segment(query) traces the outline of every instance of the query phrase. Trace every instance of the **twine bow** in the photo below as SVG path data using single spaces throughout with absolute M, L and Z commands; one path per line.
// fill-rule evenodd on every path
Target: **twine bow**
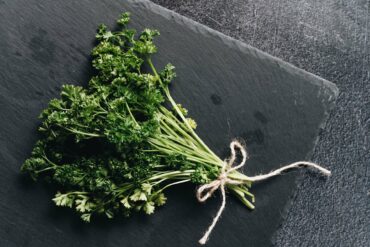
M 230 142 L 231 157 L 228 162 L 224 161 L 221 170 L 219 177 L 215 180 L 207 184 L 205 184 L 198 188 L 196 195 L 199 202 L 205 202 L 216 190 L 220 188 L 222 195 L 222 204 L 213 220 L 212 224 L 209 227 L 203 236 L 198 242 L 202 245 L 206 243 L 208 239 L 210 234 L 218 221 L 226 205 L 226 201 L 225 184 L 242 184 L 243 182 L 236 180 L 229 179 L 227 175 L 231 172 L 240 168 L 243 167 L 247 159 L 247 153 L 241 144 L 237 141 Z M 234 167 L 231 166 L 235 163 L 236 155 L 235 147 L 239 148 L 242 154 L 242 160 L 240 164 Z M 204 195 L 203 192 L 207 192 Z
M 243 167 L 248 157 L 247 151 L 239 141 L 235 140 L 230 143 L 231 156 L 228 162 L 224 161 L 221 170 L 219 177 L 215 180 L 207 184 L 205 184 L 199 187 L 196 193 L 196 196 L 199 202 L 205 202 L 216 190 L 220 189 L 222 196 L 222 203 L 216 215 L 213 219 L 212 223 L 199 241 L 200 244 L 204 245 L 207 241 L 212 231 L 219 219 L 225 207 L 226 203 L 226 198 L 225 185 L 230 184 L 236 185 L 245 183 L 243 181 L 231 179 L 228 176 L 228 174 Z M 246 176 L 246 180 L 253 182 L 264 180 L 271 177 L 281 174 L 285 170 L 298 167 L 302 165 L 312 167 L 317 169 L 325 175 L 329 177 L 332 173 L 328 170 L 314 163 L 305 161 L 299 161 L 285 166 L 266 174 L 250 177 Z M 238 148 L 242 155 L 242 161 L 237 166 L 233 166 L 236 158 L 236 148 Z

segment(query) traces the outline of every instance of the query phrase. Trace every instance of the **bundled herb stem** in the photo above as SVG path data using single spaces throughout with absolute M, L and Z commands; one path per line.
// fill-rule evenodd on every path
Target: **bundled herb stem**
M 31 157 L 24 162 L 21 170 L 31 175 L 35 179 L 42 178 L 58 185 L 59 190 L 53 199 L 56 205 L 73 208 L 79 213 L 84 221 L 90 221 L 92 215 L 104 214 L 109 218 L 119 215 L 129 216 L 132 211 L 143 211 L 148 214 L 152 214 L 157 206 L 162 206 L 166 202 L 165 189 L 182 183 L 205 184 L 217 178 L 224 163 L 201 139 L 195 132 L 196 122 L 187 116 L 187 110 L 175 102 L 170 93 L 169 85 L 175 76 L 174 67 L 170 63 L 158 72 L 150 59 L 157 50 L 152 38 L 160 34 L 157 30 L 146 29 L 136 36 L 135 30 L 128 28 L 129 14 L 124 12 L 118 21 L 120 31 L 109 31 L 105 25 L 101 25 L 96 36 L 100 43 L 92 50 L 93 66 L 98 73 L 90 80 L 87 88 L 71 85 L 63 85 L 60 98 L 51 100 L 48 106 L 41 114 L 40 139 L 35 145 Z M 249 191 L 251 183 L 246 176 L 234 170 L 228 177 L 243 183 L 237 185 L 227 184 L 228 189 L 249 208 L 253 208 L 254 197 Z M 150 68 L 151 72 L 145 72 L 144 68 Z

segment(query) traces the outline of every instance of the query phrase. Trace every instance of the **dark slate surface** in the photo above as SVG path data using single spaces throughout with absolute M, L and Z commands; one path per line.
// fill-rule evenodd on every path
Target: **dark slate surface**
M 204 205 L 200 205 L 194 198 L 194 186 L 184 186 L 170 191 L 168 204 L 151 217 L 137 215 L 130 219 L 97 220 L 90 224 L 85 224 L 69 211 L 54 207 L 50 201 L 55 189 L 42 183 L 35 184 L 19 175 L 19 166 L 28 155 L 36 139 L 37 115 L 51 98 L 57 96 L 61 85 L 66 82 L 85 85 L 92 73 L 89 54 L 94 42 L 94 34 L 97 24 L 102 22 L 113 25 L 115 19 L 122 10 L 132 11 L 136 27 L 157 27 L 163 32 L 158 41 L 160 53 L 153 61 L 160 67 L 171 60 L 177 67 L 178 77 L 172 89 L 175 99 L 189 109 L 193 117 L 198 121 L 200 134 L 222 158 L 228 155 L 227 145 L 233 137 L 246 137 L 251 158 L 248 162 L 246 172 L 251 175 L 268 171 L 281 165 L 300 159 L 310 158 L 318 134 L 336 97 L 337 89 L 333 84 L 272 57 L 257 50 L 144 1 L 129 2 L 125 1 L 31 1 L 0 1 L 0 55 L 0 112 L 0 165 L 2 177 L 0 181 L 0 246 L 194 246 L 220 205 L 219 197 L 215 197 Z M 298 171 L 254 186 L 253 191 L 257 196 L 256 211 L 250 212 L 230 196 L 226 210 L 210 241 L 208 246 L 271 246 L 271 239 L 286 212 L 285 207 L 295 188 L 295 181 Z M 325 190 L 330 182 L 311 172 L 307 172 L 315 183 L 315 187 Z
M 296 1 L 286 0 L 269 1 L 261 0 L 184 0 L 180 1 L 162 0 L 152 0 L 215 29 L 292 63 L 297 66 L 334 82 L 340 90 L 337 106 L 332 113 L 324 130 L 320 133 L 319 141 L 314 153 L 314 160 L 327 165 L 333 170 L 333 177 L 323 186 L 318 186 L 316 178 L 307 173 L 303 175 L 294 199 L 291 203 L 288 216 L 275 237 L 277 246 L 369 246 L 370 238 L 370 88 L 370 0 L 350 0 L 342 1 L 336 0 L 314 1 L 300 0 Z

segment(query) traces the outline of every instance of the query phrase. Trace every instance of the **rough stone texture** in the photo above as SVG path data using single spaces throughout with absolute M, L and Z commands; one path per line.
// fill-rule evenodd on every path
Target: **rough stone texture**
M 175 202 L 171 203 L 151 217 L 136 217 L 127 221 L 101 222 L 89 225 L 83 224 L 67 210 L 56 209 L 49 200 L 56 189 L 25 182 L 19 175 L 20 162 L 29 154 L 32 144 L 36 139 L 37 115 L 49 99 L 58 95 L 60 85 L 67 82 L 86 82 L 91 74 L 89 51 L 93 44 L 93 33 L 98 22 L 112 23 L 124 4 L 125 0 L 117 1 L 30 1 L 0 0 L 0 40 L 1 54 L 0 93 L 1 127 L 0 131 L 1 199 L 0 246 L 113 246 L 178 245 L 189 246 L 204 228 L 219 205 L 219 200 L 212 200 L 202 207 L 195 201 L 191 186 L 171 192 L 170 198 L 176 198 Z M 169 4 L 178 11 L 210 26 L 337 83 L 341 90 L 338 105 L 321 137 L 314 159 L 330 167 L 334 172 L 334 176 L 326 182 L 309 172 L 301 178 L 299 190 L 292 204 L 287 220 L 275 237 L 278 246 L 365 246 L 369 241 L 369 172 L 365 161 L 369 161 L 369 65 L 368 21 L 369 1 L 334 4 L 330 1 L 312 3 L 279 1 L 266 4 L 266 0 L 251 1 L 171 1 L 162 5 Z M 217 227 L 209 246 L 239 246 L 255 239 L 254 245 L 267 246 L 270 235 L 258 237 L 234 222 L 248 223 L 248 219 L 259 213 L 249 214 L 235 200 L 229 200 L 227 210 L 223 216 L 221 225 Z M 258 208 L 274 206 L 271 201 L 276 200 L 271 193 L 277 188 L 290 190 L 291 180 L 297 173 L 290 174 L 254 188 L 254 192 L 258 195 Z M 230 116 L 231 128 L 224 122 L 217 127 L 218 131 L 209 137 L 219 153 L 227 154 L 227 150 L 221 150 L 229 138 L 243 134 L 234 110 Z M 263 153 L 261 135 L 264 130 L 256 131 L 259 123 L 267 123 L 265 115 L 245 110 L 242 114 L 254 121 L 247 122 L 245 136 L 250 140 L 251 153 Z M 218 114 L 234 104 L 229 103 L 217 93 L 212 95 L 195 94 L 192 103 L 202 99 L 214 111 L 210 114 Z M 255 165 L 267 156 L 254 156 L 247 170 L 252 173 L 261 171 Z M 201 121 L 207 121 L 207 117 L 201 118 L 202 108 L 189 105 L 195 117 Z M 284 163 L 289 155 L 279 153 L 277 163 L 265 162 L 269 166 Z M 235 88 L 227 93 L 233 96 L 244 93 Z M 230 97 L 233 102 L 242 102 L 242 98 Z M 261 227 L 259 233 L 263 236 L 268 227 Z M 216 57 L 214 66 L 223 59 Z M 185 69 L 180 66 L 179 73 L 185 73 Z M 311 145 L 303 141 L 300 145 Z M 189 97 L 183 94 L 184 101 Z M 282 145 L 279 150 L 286 150 Z
M 325 186 L 316 187 L 316 179 L 307 174 L 303 175 L 297 192 L 286 220 L 275 237 L 277 246 L 368 246 L 370 242 L 370 151 L 370 45 L 369 34 L 370 0 L 351 0 L 345 1 L 333 0 L 323 1 L 315 0 L 311 1 L 303 0 L 294 1 L 286 0 L 269 1 L 261 0 L 184 0 L 180 1 L 164 0 L 152 0 L 155 2 L 238 39 L 335 83 L 341 89 L 337 105 L 320 137 L 313 159 L 332 168 L 333 176 Z

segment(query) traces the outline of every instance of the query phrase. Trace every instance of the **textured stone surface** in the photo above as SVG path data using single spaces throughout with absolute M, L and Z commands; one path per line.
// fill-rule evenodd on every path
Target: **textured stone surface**
M 315 178 L 305 174 L 302 178 L 294 200 L 291 204 L 287 218 L 275 237 L 277 246 L 368 246 L 370 242 L 370 85 L 370 1 L 366 0 L 291 1 L 287 0 L 268 1 L 262 0 L 205 0 L 201 1 L 193 0 L 172 1 L 168 0 L 155 0 L 153 1 L 222 32 L 245 42 L 282 59 L 333 82 L 339 87 L 340 93 L 335 110 L 333 111 L 326 127 L 322 132 L 314 154 L 314 160 L 330 167 L 333 171 L 333 177 L 323 186 L 317 186 Z
M 37 116 L 49 99 L 58 95 L 61 84 L 70 83 L 85 85 L 92 74 L 89 53 L 94 44 L 94 35 L 97 24 L 103 22 L 111 25 L 122 10 L 133 12 L 134 26 L 141 28 L 148 26 L 159 28 L 163 33 L 158 42 L 160 52 L 154 59 L 155 64 L 162 66 L 170 60 L 177 66 L 178 78 L 173 86 L 172 91 L 176 100 L 186 106 L 199 124 L 198 132 L 222 158 L 228 155 L 227 145 L 233 137 L 246 138 L 251 157 L 245 170 L 250 174 L 265 172 L 295 160 L 309 158 L 319 132 L 337 94 L 337 89 L 333 84 L 272 57 L 257 50 L 144 1 L 46 1 L 1 1 L 0 15 L 3 19 L 0 23 L 0 74 L 1 82 L 0 103 L 1 107 L 0 152 L 1 175 L 0 200 L 0 246 L 145 246 L 149 245 L 170 246 L 193 246 L 209 223 L 220 203 L 218 196 L 202 206 L 194 199 L 194 187 L 190 185 L 171 190 L 168 205 L 152 216 L 135 216 L 130 219 L 119 219 L 112 221 L 98 219 L 91 224 L 84 224 L 69 211 L 54 207 L 50 200 L 56 189 L 41 183 L 34 184 L 19 175 L 19 166 L 28 155 L 36 138 Z M 272 237 L 286 212 L 285 206 L 295 188 L 295 182 L 298 172 L 293 172 L 284 176 L 253 186 L 253 191 L 257 196 L 256 209 L 252 214 L 230 197 L 227 209 L 208 246 L 241 246 L 245 244 L 257 246 L 270 245 Z M 317 189 L 326 189 L 328 181 L 310 172 Z

